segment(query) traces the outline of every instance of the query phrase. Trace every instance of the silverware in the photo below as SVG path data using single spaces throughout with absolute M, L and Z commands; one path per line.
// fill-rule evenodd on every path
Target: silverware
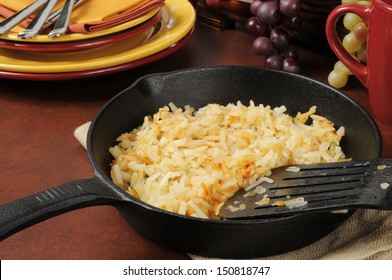
M 54 23 L 58 20 L 60 15 L 62 11 L 62 7 L 61 7 L 50 14 L 46 20 L 42 28 L 43 29 L 45 29 Z M 85 0 L 74 0 L 73 9 L 77 8 L 79 6 L 85 2 L 87 1 Z
M 26 29 L 20 32 L 19 31 L 18 37 L 23 39 L 27 39 L 32 37 L 36 35 L 41 29 L 50 13 L 57 2 L 59 0 L 48 0 L 43 7 L 35 17 Z
M 299 165 L 295 167 L 282 167 L 272 170 L 272 175 L 262 182 L 250 186 L 245 190 L 237 191 L 222 207 L 219 214 L 220 217 L 231 219 L 243 219 L 269 217 L 278 217 L 297 214 L 344 209 L 369 209 L 392 210 L 392 159 L 378 159 L 377 160 L 344 162 L 323 164 Z
M 144 44 L 156 37 L 161 31 L 164 27 L 162 20 L 161 18 L 153 27 L 150 31 L 146 38 L 141 44 Z
M 3 35 L 15 26 L 28 17 L 36 11 L 45 4 L 49 0 L 37 0 L 37 1 L 28 6 L 19 12 L 1 22 L 0 25 L 0 35 Z
M 55 38 L 65 34 L 67 30 L 70 18 L 73 8 L 74 4 L 74 0 L 67 0 L 62 8 L 53 30 L 48 34 L 49 39 L 50 38 Z

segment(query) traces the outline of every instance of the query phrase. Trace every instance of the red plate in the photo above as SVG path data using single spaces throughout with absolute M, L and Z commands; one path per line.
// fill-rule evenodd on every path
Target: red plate
M 0 39 L 0 48 L 24 51 L 45 52 L 69 52 L 90 49 L 107 45 L 127 39 L 137 35 L 145 31 L 150 28 L 159 20 L 161 16 L 160 11 L 149 20 L 148 20 L 138 25 L 123 31 L 108 35 L 100 37 L 90 39 L 59 43 L 45 43 L 29 42 L 12 41 L 8 40 Z
M 25 73 L 4 71 L 0 71 L 0 77 L 5 78 L 21 80 L 66 80 L 87 78 L 92 77 L 110 74 L 134 68 L 150 63 L 163 58 L 177 51 L 183 47 L 192 37 L 195 28 L 193 27 L 192 29 L 186 36 L 176 43 L 162 51 L 144 58 L 126 63 L 104 68 L 91 70 L 71 72 L 61 73 Z

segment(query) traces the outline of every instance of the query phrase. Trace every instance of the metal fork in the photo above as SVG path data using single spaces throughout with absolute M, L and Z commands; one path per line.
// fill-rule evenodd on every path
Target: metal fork
M 63 8 L 61 7 L 53 12 L 49 15 L 46 21 L 42 27 L 42 29 L 46 29 L 47 28 L 54 23 L 58 21 L 61 14 L 63 10 Z M 88 0 L 74 0 L 73 8 L 71 11 L 79 6 Z
M 55 38 L 65 34 L 67 30 L 70 18 L 73 8 L 74 4 L 74 0 L 67 0 L 62 8 L 53 30 L 48 34 L 49 39 L 50 38 Z
M 282 167 L 272 170 L 272 174 L 267 181 L 260 184 L 255 184 L 251 190 L 240 190 L 223 205 L 219 213 L 219 217 L 230 219 L 238 219 L 276 217 L 320 211 L 329 211 L 333 210 L 366 208 L 371 209 L 392 210 L 392 159 L 378 159 L 377 160 L 344 162 L 325 164 L 299 165 L 294 167 Z
M 27 28 L 19 33 L 18 36 L 20 38 L 27 39 L 35 36 L 41 29 L 50 13 L 57 2 L 59 0 L 49 0 L 34 18 Z
M 10 30 L 15 26 L 35 12 L 45 4 L 49 0 L 37 0 L 37 1 L 28 6 L 19 12 L 1 22 L 0 25 L 0 35 L 4 34 Z

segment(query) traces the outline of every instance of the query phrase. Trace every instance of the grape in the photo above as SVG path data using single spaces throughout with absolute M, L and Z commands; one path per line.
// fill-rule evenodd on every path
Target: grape
M 346 29 L 351 32 L 344 36 L 342 44 L 345 50 L 351 54 L 354 59 L 360 63 L 365 64 L 367 59 L 366 53 L 368 32 L 368 28 L 361 18 L 357 15 L 353 13 L 346 13 L 343 19 L 343 24 Z M 352 75 L 352 72 L 340 61 L 335 63 L 333 71 L 330 72 L 328 79 L 329 84 L 335 87 L 340 88 L 346 85 L 349 75 Z M 351 3 L 355 2 L 361 5 L 370 5 L 370 1 L 352 0 L 341 0 L 342 3 Z
M 280 50 L 282 50 L 289 46 L 289 33 L 285 30 L 283 28 L 277 27 L 275 28 L 273 28 L 270 33 L 270 39 L 274 46 L 275 47 Z
M 342 71 L 347 75 L 351 75 L 353 74 L 341 61 L 337 61 L 335 64 L 333 69 L 336 70 Z
M 359 22 L 355 27 L 353 31 L 355 36 L 358 41 L 362 42 L 366 42 L 367 40 L 368 33 L 368 29 L 367 25 L 363 22 Z
M 272 24 L 270 25 L 276 24 L 279 20 L 281 15 L 278 4 L 274 1 L 267 1 L 269 2 L 264 2 L 258 7 L 257 11 L 257 15 L 263 23 Z
M 256 54 L 262 56 L 266 56 L 270 54 L 271 54 L 273 47 L 271 40 L 266 37 L 259 37 L 255 39 L 253 43 L 253 49 Z
M 299 73 L 299 67 L 297 65 L 297 61 L 295 59 L 291 58 L 286 58 L 283 60 L 282 69 L 285 71 L 293 73 Z
M 280 55 L 284 58 L 292 58 L 296 60 L 299 58 L 298 52 L 297 49 L 291 46 L 289 46 L 283 50 Z
M 333 86 L 337 88 L 341 88 L 345 86 L 347 82 L 348 78 L 348 76 L 344 71 L 340 69 L 336 69 L 336 70 L 331 71 L 328 77 L 328 83 Z
M 263 24 L 257 16 L 256 16 L 248 19 L 245 25 L 246 30 L 250 35 L 257 36 L 261 36 L 265 35 L 266 31 L 267 28 L 265 24 Z
M 296 16 L 291 18 L 286 16 L 282 16 L 281 18 L 281 22 L 282 26 L 286 28 L 286 29 L 293 30 L 297 30 L 300 26 L 302 22 L 302 17 L 299 15 Z
M 350 31 L 354 30 L 355 26 L 359 23 L 364 21 L 357 15 L 353 13 L 347 13 L 346 15 L 345 13 L 343 20 L 343 24 L 346 29 Z
M 223 0 L 206 0 L 207 6 L 213 9 L 217 9 L 221 7 L 222 5 Z
M 356 55 L 357 53 L 357 58 L 362 62 L 366 63 L 367 59 L 367 45 L 368 44 L 364 43 L 357 52 Z
M 350 53 L 354 53 L 355 52 L 361 47 L 362 43 L 363 42 L 358 41 L 355 36 L 353 32 L 349 32 L 343 39 L 342 44 L 345 49 Z
M 276 69 L 282 69 L 283 60 L 279 55 L 275 54 L 271 54 L 265 58 L 265 63 L 263 64 L 267 67 L 273 68 Z
M 250 34 L 256 37 L 253 43 L 252 48 L 255 53 L 260 56 L 264 56 L 264 66 L 277 69 L 282 69 L 289 72 L 298 73 L 299 69 L 297 62 L 299 56 L 297 50 L 289 44 L 290 37 L 300 26 L 302 22 L 301 16 L 299 15 L 301 7 L 301 0 L 253 0 L 250 5 L 250 11 L 252 15 L 247 21 L 245 25 L 246 31 Z
M 299 13 L 301 8 L 301 4 L 300 0 L 280 0 L 279 3 L 279 8 L 282 14 L 286 15 L 286 16 L 291 18 L 297 16 Z
M 250 10 L 251 14 L 255 16 L 257 15 L 257 11 L 260 6 L 263 2 L 264 1 L 258 0 L 254 0 L 250 5 Z

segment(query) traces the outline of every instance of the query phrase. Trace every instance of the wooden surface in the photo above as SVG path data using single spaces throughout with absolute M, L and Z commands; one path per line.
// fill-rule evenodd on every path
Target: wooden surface
M 115 74 L 83 80 L 50 82 L 40 81 L 23 81 L 0 79 L 0 205 L 8 202 L 55 186 L 76 179 L 92 177 L 92 171 L 86 152 L 74 137 L 73 132 L 80 125 L 92 119 L 100 108 L 114 95 L 127 87 L 139 77 L 151 73 L 169 71 L 192 67 L 212 65 L 261 65 L 261 58 L 254 55 L 251 49 L 252 38 L 241 30 L 215 31 L 199 27 L 190 42 L 183 48 L 174 54 L 161 60 L 142 67 Z M 67 213 L 30 227 L 0 242 L 0 259 L 186 259 L 188 255 L 164 248 L 142 237 L 130 227 L 116 209 L 110 206 L 96 206 Z M 300 47 L 300 60 L 301 74 L 308 76 L 325 83 L 336 59 L 329 53 Z M 351 76 L 349 84 L 343 91 L 369 109 L 367 90 Z M 392 127 L 378 123 L 383 136 L 385 157 L 392 157 Z

